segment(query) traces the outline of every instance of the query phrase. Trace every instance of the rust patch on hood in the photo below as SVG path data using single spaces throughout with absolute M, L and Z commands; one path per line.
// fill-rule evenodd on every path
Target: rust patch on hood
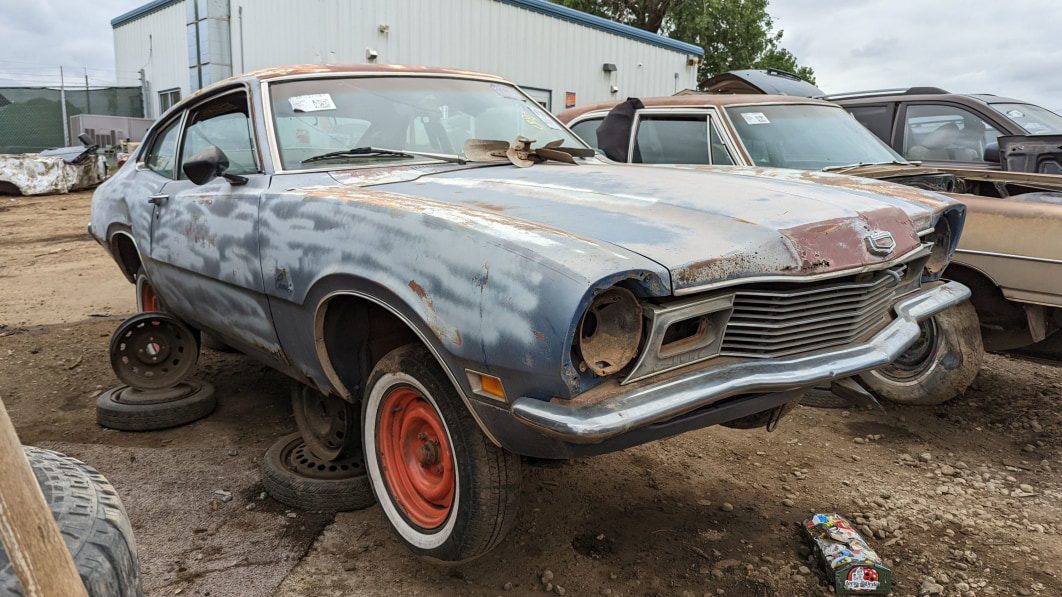
M 857 217 L 835 219 L 783 230 L 781 232 L 793 245 L 799 259 L 799 274 L 852 268 L 888 260 L 916 249 L 920 243 L 909 218 L 904 210 L 894 207 L 886 207 L 876 210 L 859 213 Z M 895 247 L 888 255 L 878 256 L 869 253 L 865 239 L 871 232 L 889 232 L 895 241 Z

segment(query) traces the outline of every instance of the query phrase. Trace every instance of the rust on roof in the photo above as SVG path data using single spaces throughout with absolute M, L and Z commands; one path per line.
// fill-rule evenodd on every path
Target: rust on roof
M 686 95 L 645 98 L 639 98 L 646 108 L 664 107 L 669 108 L 693 108 L 724 107 L 734 105 L 757 104 L 809 104 L 834 106 L 829 102 L 803 97 L 780 95 L 750 94 L 692 94 Z M 563 111 L 556 116 L 563 122 L 567 123 L 584 114 L 602 110 L 610 110 L 623 100 L 613 100 L 578 107 Z

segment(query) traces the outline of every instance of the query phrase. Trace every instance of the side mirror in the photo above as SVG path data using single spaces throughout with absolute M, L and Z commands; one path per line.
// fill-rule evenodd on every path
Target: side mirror
M 998 143 L 994 142 L 986 145 L 983 157 L 983 161 L 995 164 L 1000 164 L 1000 152 Z
M 225 173 L 229 166 L 229 160 L 222 150 L 214 145 L 200 151 L 182 164 L 182 170 L 189 180 L 198 185 L 206 184 L 220 175 L 233 184 L 246 184 L 247 178 L 240 176 Z

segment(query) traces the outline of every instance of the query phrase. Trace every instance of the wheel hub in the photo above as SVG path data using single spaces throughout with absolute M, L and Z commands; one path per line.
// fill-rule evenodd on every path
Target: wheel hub
M 452 508 L 456 486 L 456 473 L 448 436 L 444 422 L 432 403 L 417 390 L 410 387 L 398 387 L 390 391 L 382 400 L 377 435 L 377 446 L 383 475 L 389 490 L 405 517 L 418 526 L 425 529 L 437 528 L 445 522 Z
M 915 343 L 900 355 L 891 365 L 878 370 L 883 376 L 897 380 L 917 377 L 929 369 L 935 360 L 938 347 L 938 329 L 934 319 L 929 319 L 919 323 L 920 334 Z
M 360 438 L 354 426 L 360 421 L 353 406 L 341 398 L 326 395 L 301 385 L 293 396 L 293 409 L 299 433 L 305 441 L 309 450 L 318 458 L 325 461 L 333 461 L 341 458 L 346 454 L 360 451 Z
M 121 324 L 112 337 L 110 348 L 111 364 L 116 376 L 125 384 L 143 390 L 157 390 L 174 386 L 186 378 L 194 366 L 198 355 L 198 343 L 192 332 L 178 320 L 166 315 L 148 312 L 133 316 Z

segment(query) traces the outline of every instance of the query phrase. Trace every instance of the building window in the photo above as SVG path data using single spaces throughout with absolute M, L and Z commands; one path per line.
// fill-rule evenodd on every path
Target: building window
M 176 88 L 174 89 L 164 90 L 159 92 L 159 110 L 160 115 L 164 113 L 181 99 L 180 89 Z

